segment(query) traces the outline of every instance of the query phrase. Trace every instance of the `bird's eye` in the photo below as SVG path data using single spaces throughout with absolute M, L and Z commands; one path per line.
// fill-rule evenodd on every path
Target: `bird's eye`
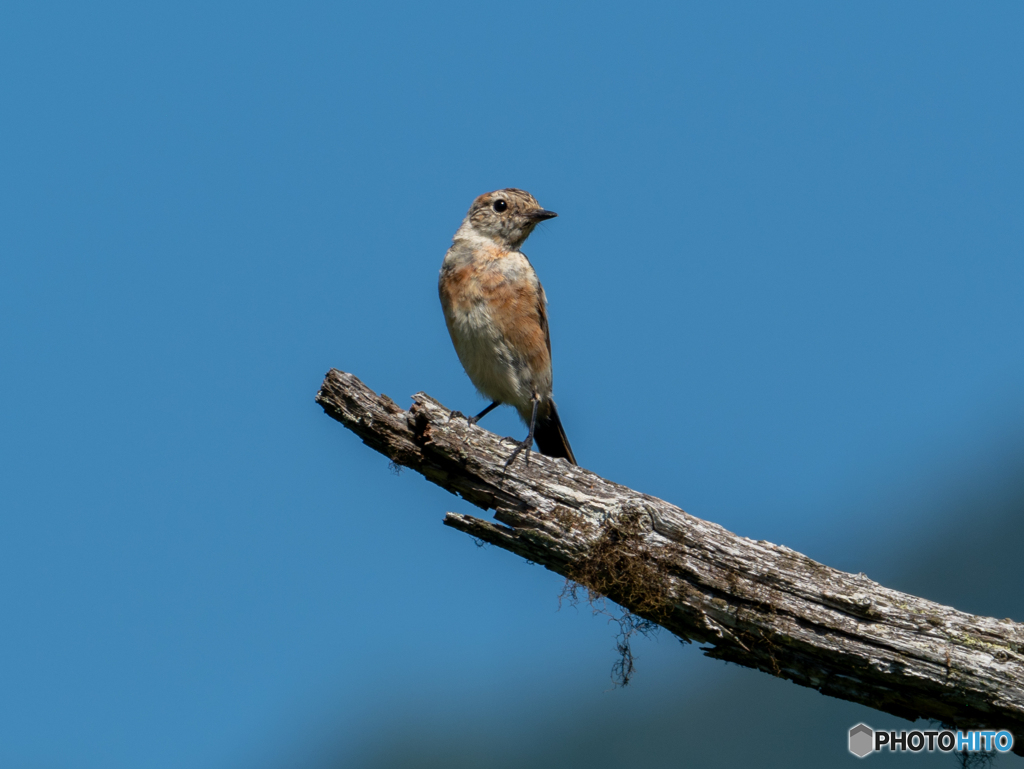
M 493 204 L 493 210 L 499 213 L 506 211 L 508 207 L 508 205 L 506 201 L 502 199 L 497 199 Z

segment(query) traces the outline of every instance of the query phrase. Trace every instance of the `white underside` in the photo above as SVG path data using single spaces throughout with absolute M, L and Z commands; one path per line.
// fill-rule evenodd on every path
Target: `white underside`
M 465 312 L 453 312 L 452 322 L 454 346 L 461 362 L 471 380 L 480 393 L 491 400 L 515 406 L 520 409 L 531 407 L 534 385 L 523 361 L 517 357 L 504 338 L 479 305 Z

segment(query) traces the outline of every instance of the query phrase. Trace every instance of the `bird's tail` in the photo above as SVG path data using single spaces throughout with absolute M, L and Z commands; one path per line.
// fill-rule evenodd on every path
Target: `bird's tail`
M 565 458 L 575 466 L 577 463 L 561 422 L 554 401 L 549 401 L 546 409 L 541 409 L 542 413 L 538 413 L 534 433 L 536 444 L 541 454 L 557 458 Z

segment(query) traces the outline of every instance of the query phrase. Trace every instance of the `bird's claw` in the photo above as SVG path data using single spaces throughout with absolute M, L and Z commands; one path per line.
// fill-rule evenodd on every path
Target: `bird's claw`
M 506 472 L 519 454 L 525 450 L 525 464 L 529 467 L 532 439 L 528 439 L 520 442 L 516 441 L 517 445 L 509 458 L 504 465 Z

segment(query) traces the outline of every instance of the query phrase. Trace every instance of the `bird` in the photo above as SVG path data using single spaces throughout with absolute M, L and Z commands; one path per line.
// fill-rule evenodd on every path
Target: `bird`
M 530 193 L 513 187 L 482 194 L 476 198 L 455 234 L 440 269 L 438 289 L 446 324 L 459 360 L 476 389 L 492 403 L 468 421 L 473 425 L 499 405 L 513 406 L 530 431 L 506 461 L 506 470 L 523 450 L 527 466 L 534 439 L 541 454 L 577 463 L 552 397 L 552 369 L 546 295 L 530 261 L 520 249 L 538 223 L 558 216 L 555 212 L 544 209 Z

